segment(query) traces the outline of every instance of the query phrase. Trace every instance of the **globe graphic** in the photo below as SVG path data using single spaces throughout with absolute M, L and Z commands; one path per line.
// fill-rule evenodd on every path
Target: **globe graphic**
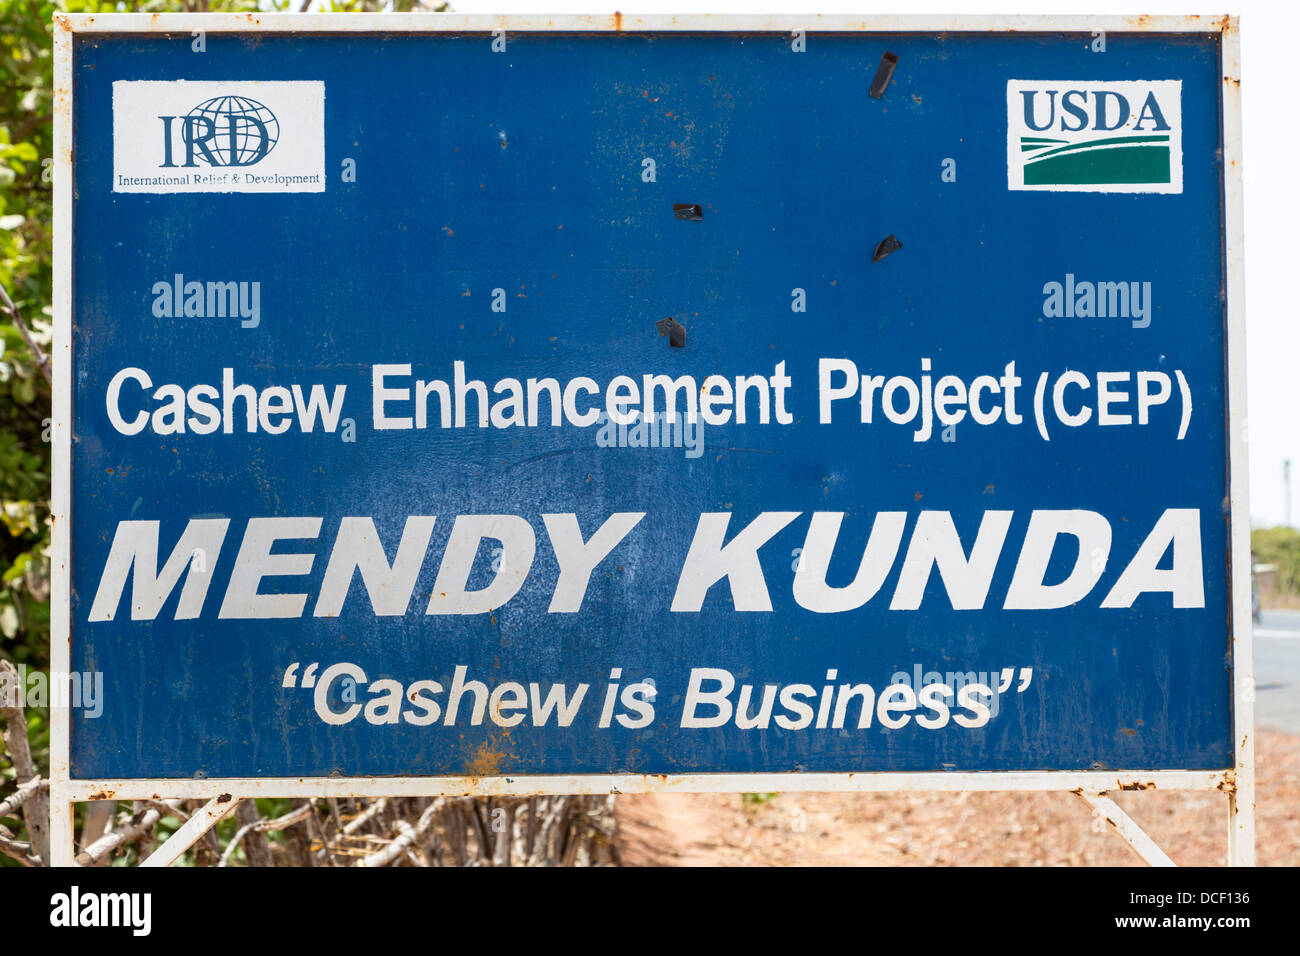
M 262 147 L 262 131 L 255 121 L 259 121 L 265 128 L 266 141 L 263 156 L 270 153 L 278 140 L 279 128 L 275 115 L 265 106 L 257 101 L 246 97 L 230 95 L 211 98 L 190 110 L 188 116 L 204 116 L 212 122 L 217 135 L 207 142 L 214 154 L 226 165 L 246 165 L 259 158 L 259 151 Z

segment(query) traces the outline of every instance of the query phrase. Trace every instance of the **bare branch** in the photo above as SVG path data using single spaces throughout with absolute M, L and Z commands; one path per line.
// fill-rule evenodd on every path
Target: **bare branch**
M 181 801 L 171 801 L 145 800 L 140 802 L 147 807 L 151 807 L 159 811 L 162 816 L 173 816 L 182 821 L 182 823 L 189 821 L 190 815 L 173 804 L 177 804 Z
M 30 843 L 15 840 L 6 828 L 0 827 L 0 849 L 1 853 L 29 867 L 38 867 L 42 865 L 40 858 L 32 855 Z
M 23 708 L 24 693 L 18 672 L 9 661 L 0 660 L 0 716 L 5 722 L 3 739 L 16 773 L 19 786 L 39 777 L 29 746 L 26 720 Z M 47 792 L 39 792 L 32 795 L 23 808 L 23 818 L 36 856 L 43 860 L 49 860 L 49 800 Z M 9 301 L 0 286 L 5 303 Z
M 29 799 L 36 794 L 48 792 L 48 782 L 38 776 L 20 785 L 15 793 L 0 803 L 0 818 L 11 815 Z
M 430 805 L 421 815 L 415 827 L 404 821 L 397 821 L 398 836 L 387 847 L 360 860 L 356 865 L 362 867 L 381 867 L 387 865 L 402 855 L 429 827 L 445 803 L 445 798 L 440 798 Z
M 363 827 L 369 820 L 382 811 L 387 803 L 387 798 L 380 798 L 344 826 L 342 832 L 350 835 Z
M 243 845 L 247 864 L 251 867 L 269 867 L 275 865 L 270 846 L 263 833 L 254 829 L 246 832 L 246 841 Z M 255 825 L 264 821 L 257 808 L 256 801 L 250 798 L 241 801 L 236 809 L 236 817 L 241 827 Z M 221 859 L 228 859 L 227 853 L 222 852 Z
M 52 376 L 47 357 L 41 348 L 36 344 L 16 307 L 4 287 L 0 283 L 0 310 L 9 315 L 35 357 L 39 368 L 48 385 L 52 386 Z
M 286 829 L 305 820 L 314 812 L 314 807 L 310 802 L 284 815 L 270 820 L 261 820 L 243 825 L 232 839 L 223 853 L 217 866 L 225 867 L 246 835 L 252 832 L 266 832 Z
M 162 815 L 156 809 L 150 808 L 134 823 L 104 837 L 89 846 L 76 856 L 76 863 L 82 866 L 94 865 L 109 855 L 119 847 L 150 834 Z

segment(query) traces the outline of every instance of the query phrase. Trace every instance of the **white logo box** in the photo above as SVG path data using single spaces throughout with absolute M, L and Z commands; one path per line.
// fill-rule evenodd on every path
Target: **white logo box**
M 1180 194 L 1183 188 L 1181 86 L 1180 80 L 1136 80 L 1114 81 L 1076 80 L 1009 80 L 1006 87 L 1008 189 L 1033 191 Z M 1116 169 L 1114 178 L 1093 182 L 1028 182 L 1026 172 L 1038 153 L 1022 150 L 1022 137 L 1033 137 L 1044 141 L 1043 152 L 1050 148 L 1109 150 L 1121 149 L 1127 144 L 1111 141 L 1154 132 L 1168 138 L 1166 143 L 1151 146 L 1168 153 L 1169 169 L 1167 181 L 1146 181 L 1125 177 L 1123 169 Z M 1111 120 L 1119 120 L 1118 108 L 1121 100 L 1129 112 L 1121 123 L 1100 122 L 1098 98 L 1104 98 L 1112 111 Z M 1035 97 L 1035 126 L 1026 122 L 1024 95 Z M 1153 113 L 1147 112 L 1149 99 L 1164 122 L 1158 129 Z M 1054 119 L 1045 129 L 1035 128 L 1050 116 Z M 1047 97 L 1050 90 L 1054 95 L 1054 102 Z
M 114 81 L 113 86 L 113 191 L 136 193 L 254 193 L 323 192 L 325 188 L 324 121 L 324 83 L 320 81 Z

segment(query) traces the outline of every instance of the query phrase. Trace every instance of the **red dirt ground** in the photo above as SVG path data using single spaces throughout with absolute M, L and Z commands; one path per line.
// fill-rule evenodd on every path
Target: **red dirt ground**
M 631 866 L 896 865 L 1110 866 L 1143 864 L 1118 836 L 1106 829 L 1094 831 L 1089 809 L 1070 793 L 958 793 L 890 794 L 795 793 L 775 795 L 668 794 L 619 797 L 616 804 L 621 862 Z M 1146 792 L 1112 794 L 1115 800 L 1180 865 L 1223 865 L 1226 861 L 1226 796 L 1215 792 Z M 1257 860 L 1260 865 L 1300 865 L 1300 738 L 1261 730 L 1257 736 Z

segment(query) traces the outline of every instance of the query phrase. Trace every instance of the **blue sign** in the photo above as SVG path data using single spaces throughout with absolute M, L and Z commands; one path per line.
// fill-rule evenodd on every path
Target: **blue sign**
M 1228 768 L 1233 763 L 1225 285 L 1219 36 L 1110 34 L 1103 49 L 1081 34 L 280 34 L 76 35 L 72 503 L 72 669 L 104 683 L 98 707 L 73 712 L 72 777 L 136 778 Z

